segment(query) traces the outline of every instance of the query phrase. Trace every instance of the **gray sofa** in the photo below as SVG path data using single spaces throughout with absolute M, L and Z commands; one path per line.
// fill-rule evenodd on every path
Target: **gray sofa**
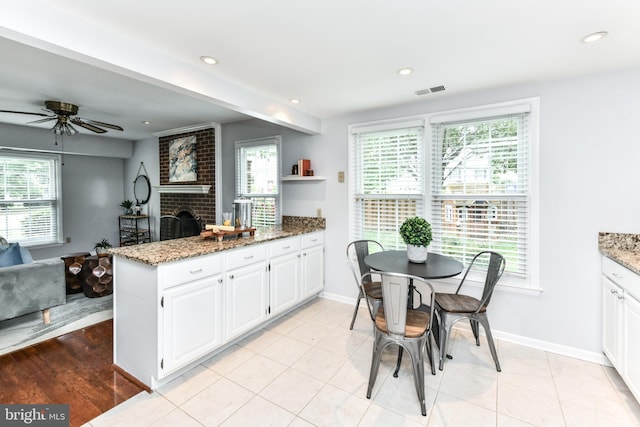
M 49 308 L 66 303 L 65 270 L 65 264 L 59 257 L 50 259 L 40 260 L 29 263 L 0 268 L 0 321 L 43 310 L 44 323 L 49 323 Z

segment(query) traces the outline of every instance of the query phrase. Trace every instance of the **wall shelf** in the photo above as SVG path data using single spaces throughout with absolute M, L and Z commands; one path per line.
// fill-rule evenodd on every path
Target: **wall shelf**
M 288 181 L 322 181 L 326 180 L 326 177 L 322 176 L 308 176 L 292 175 L 289 175 L 281 177 L 281 181 L 285 182 Z

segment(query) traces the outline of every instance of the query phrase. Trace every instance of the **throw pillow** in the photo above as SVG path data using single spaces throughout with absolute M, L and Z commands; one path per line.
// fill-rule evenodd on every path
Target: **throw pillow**
M 23 263 L 22 259 L 20 255 L 20 246 L 16 243 L 11 243 L 8 248 L 4 249 L 5 250 L 0 250 L 0 267 L 4 267 L 21 264 Z
M 30 252 L 27 248 L 20 246 L 20 255 L 23 263 L 25 264 L 29 264 L 34 262 L 34 261 Z

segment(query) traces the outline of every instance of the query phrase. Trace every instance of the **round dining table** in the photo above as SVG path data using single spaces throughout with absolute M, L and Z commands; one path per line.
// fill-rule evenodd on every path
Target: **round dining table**
M 426 263 L 414 263 L 409 261 L 406 250 L 391 250 L 373 253 L 365 257 L 364 261 L 372 270 L 408 274 L 428 279 L 441 279 L 455 276 L 462 272 L 463 268 L 463 264 L 452 257 L 429 252 Z
M 408 274 L 426 279 L 440 279 L 452 277 L 461 273 L 464 267 L 462 263 L 451 257 L 429 252 L 426 263 L 415 263 L 408 261 L 407 250 L 392 250 L 373 253 L 365 257 L 364 262 L 368 266 L 373 270 L 384 272 L 388 272 Z M 392 376 L 397 377 L 400 368 L 402 357 L 403 349 L 400 345 L 396 367 Z M 433 322 L 433 329 L 438 332 L 439 326 L 438 317 L 434 317 Z M 413 307 L 413 293 L 411 290 L 408 297 L 408 306 Z M 429 312 L 429 306 L 422 305 L 416 309 Z M 439 334 L 435 332 L 434 337 L 437 346 L 439 347 Z

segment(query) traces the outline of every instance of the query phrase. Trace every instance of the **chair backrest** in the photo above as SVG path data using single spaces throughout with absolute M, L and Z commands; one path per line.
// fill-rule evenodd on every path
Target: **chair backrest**
M 380 275 L 383 295 L 383 305 L 388 334 L 396 338 L 403 338 L 405 335 L 405 330 L 409 297 L 409 291 L 413 293 L 413 298 L 417 293 L 420 297 L 420 302 L 428 306 L 429 319 L 433 319 L 434 311 L 434 301 L 435 293 L 434 289 L 430 283 L 421 277 L 399 273 L 387 272 L 375 272 Z M 414 290 L 419 286 L 424 292 L 425 288 L 429 293 L 428 301 L 424 301 L 421 292 Z
M 385 250 L 379 242 L 372 240 L 357 240 L 348 244 L 346 252 L 348 261 L 358 287 L 364 274 L 370 271 L 370 268 L 365 264 L 364 259 L 368 254 Z M 371 282 L 371 277 L 367 275 L 365 283 Z
M 501 254 L 491 251 L 482 251 L 475 255 L 468 267 L 463 278 L 458 287 L 456 294 L 459 292 L 469 272 L 474 266 L 474 264 L 483 262 L 486 266 L 487 264 L 485 281 L 482 296 L 478 310 L 479 310 L 484 306 L 488 306 L 489 303 L 496 285 L 503 273 L 506 265 L 506 260 Z M 486 260 L 488 257 L 488 263 Z

